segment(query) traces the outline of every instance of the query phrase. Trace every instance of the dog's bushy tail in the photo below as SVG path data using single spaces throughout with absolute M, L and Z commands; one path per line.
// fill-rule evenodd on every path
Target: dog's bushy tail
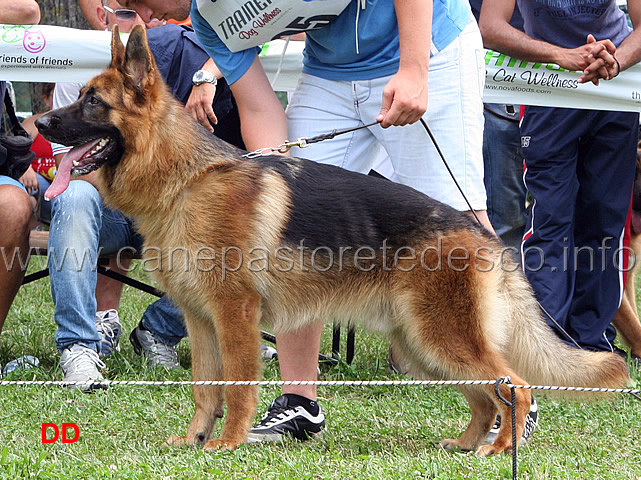
M 533 385 L 545 385 L 598 388 L 620 388 L 625 386 L 629 380 L 629 374 L 625 361 L 615 353 L 582 350 L 562 342 L 545 320 L 544 315 L 524 274 L 518 270 L 513 272 L 502 272 L 505 290 L 503 298 L 509 303 L 511 314 L 510 324 L 512 328 L 505 346 L 508 361 L 527 382 Z

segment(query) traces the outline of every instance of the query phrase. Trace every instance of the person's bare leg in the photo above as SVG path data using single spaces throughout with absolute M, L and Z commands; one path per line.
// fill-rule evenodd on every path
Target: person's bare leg
M 294 332 L 278 335 L 276 338 L 281 377 L 283 381 L 300 380 L 310 380 L 314 381 L 317 379 L 318 357 L 320 349 L 320 342 L 323 325 L 323 321 L 319 321 Z M 317 385 L 285 385 L 282 389 L 283 393 L 297 394 L 315 401 L 317 397 Z
M 32 216 L 32 211 L 29 197 L 20 188 L 10 185 L 0 185 L 0 222 L 2 226 L 0 232 L 0 332 L 11 305 L 21 285 L 25 272 L 28 260 L 29 246 L 29 226 Z
M 103 275 L 98 275 L 95 294 L 97 303 L 97 311 L 104 311 L 112 309 L 118 310 L 120 303 L 123 287 L 123 283 L 119 281 Z M 130 263 L 129 259 L 121 259 L 111 258 L 107 266 L 109 269 L 127 276 Z

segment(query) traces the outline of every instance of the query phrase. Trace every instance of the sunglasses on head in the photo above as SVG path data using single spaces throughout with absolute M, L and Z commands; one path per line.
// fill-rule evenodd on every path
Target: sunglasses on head
M 118 9 L 114 10 L 107 6 L 102 7 L 108 12 L 115 15 L 116 19 L 124 21 L 131 21 L 135 19 L 137 14 L 136 10 L 126 9 Z

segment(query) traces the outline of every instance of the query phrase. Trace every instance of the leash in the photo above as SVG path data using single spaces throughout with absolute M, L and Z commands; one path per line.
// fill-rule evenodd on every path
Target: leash
M 379 122 L 375 121 L 370 123 L 354 127 L 339 130 L 335 129 L 328 133 L 322 134 L 309 138 L 305 137 L 301 137 L 294 141 L 287 141 L 277 147 L 265 147 L 243 155 L 243 157 L 252 159 L 263 155 L 267 155 L 275 153 L 287 153 L 293 147 L 305 148 L 310 146 L 311 144 L 335 138 L 336 136 L 366 128 L 379 124 Z M 481 222 L 450 167 L 442 151 L 425 120 L 421 117 L 420 121 L 427 133 L 436 149 L 438 154 L 454 183 L 468 206 L 470 211 L 479 225 L 483 225 Z
M 482 224 L 480 220 L 468 199 L 457 180 L 438 144 L 429 127 L 423 118 L 421 116 L 420 121 L 426 131 L 437 151 L 443 163 L 455 184 L 469 208 L 470 213 L 471 212 L 478 224 L 482 226 Z
M 265 147 L 243 155 L 246 158 L 255 158 L 259 156 L 272 154 L 273 153 L 287 153 L 293 147 L 305 148 L 314 143 L 335 138 L 336 136 L 377 125 L 379 122 L 375 121 L 371 123 L 349 128 L 339 130 L 335 129 L 328 133 L 318 135 L 310 138 L 302 137 L 295 141 L 287 141 L 277 147 Z

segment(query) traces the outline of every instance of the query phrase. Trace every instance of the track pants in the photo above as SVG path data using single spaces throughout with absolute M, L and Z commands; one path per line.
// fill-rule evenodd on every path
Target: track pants
M 521 140 L 526 167 L 525 184 L 534 198 L 522 245 L 523 267 L 540 303 L 562 328 L 583 348 L 610 351 L 616 333 L 611 322 L 619 306 L 623 292 L 623 234 L 633 186 L 639 128 L 639 113 L 612 112 L 541 107 L 527 107 L 521 125 Z M 564 341 L 573 344 L 566 334 L 549 319 L 549 323 Z

